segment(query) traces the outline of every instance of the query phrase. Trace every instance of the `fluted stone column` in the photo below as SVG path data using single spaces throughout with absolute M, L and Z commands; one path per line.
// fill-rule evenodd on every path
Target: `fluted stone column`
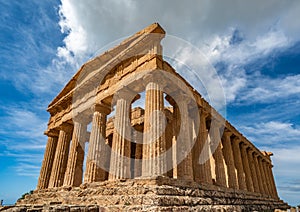
M 173 146 L 172 153 L 172 159 L 173 173 L 173 178 L 176 178 L 177 180 L 177 147 L 176 149 L 180 125 L 180 112 L 178 107 L 176 103 L 174 103 L 173 106 L 173 119 L 172 130 L 173 134 L 172 145 Z
M 216 184 L 220 186 L 225 187 L 227 186 L 226 179 L 224 163 L 224 159 L 222 149 L 222 143 L 221 141 L 219 127 L 217 123 L 212 124 L 217 126 L 212 126 L 211 130 L 212 132 L 212 136 L 211 141 L 212 139 L 211 146 L 211 147 L 215 148 L 215 152 L 214 150 L 213 155 L 215 162 L 215 166 L 216 180 Z
M 193 167 L 194 181 L 198 183 L 200 183 L 204 182 L 204 176 L 201 170 L 201 165 L 199 161 L 202 149 L 203 144 L 200 143 L 202 142 L 200 138 L 201 138 L 200 133 L 201 135 L 201 126 L 199 126 L 198 129 L 194 129 L 199 132 L 195 142 L 193 149 Z M 198 108 L 199 118 L 201 115 L 201 113 L 199 109 Z
M 253 182 L 250 168 L 248 156 L 247 151 L 247 145 L 246 145 L 243 143 L 241 143 L 241 151 L 243 166 L 243 170 L 244 168 L 246 182 L 247 190 L 251 192 L 254 192 Z
M 51 172 L 56 150 L 58 138 L 58 131 L 53 131 L 55 132 L 49 132 L 47 133 L 48 139 L 44 155 L 44 160 L 43 160 L 39 178 L 37 187 L 38 191 L 40 189 L 44 189 L 48 188 Z
M 166 167 L 168 171 L 167 172 L 167 176 L 171 178 L 173 178 L 173 155 L 172 151 L 173 133 L 173 128 L 174 120 L 172 119 L 168 119 L 165 131 L 165 137 L 166 147 L 166 151 L 168 151 L 168 153 L 166 157 Z
M 272 193 L 272 197 L 276 199 L 278 199 L 278 195 L 275 182 L 274 177 L 272 170 L 272 167 L 274 167 L 270 164 L 268 164 L 268 171 L 271 181 Z
M 135 157 L 134 173 L 134 177 L 140 177 L 142 174 L 142 147 L 143 147 L 142 143 L 143 139 L 142 126 L 135 126 L 135 129 L 134 138 L 136 142 Z
M 266 176 L 268 181 L 269 195 L 273 197 L 274 197 L 274 191 L 272 183 L 272 178 L 271 180 L 272 176 L 270 174 L 269 169 L 270 171 L 269 163 L 267 162 L 265 162 L 264 165 L 265 172 L 267 176 Z
M 192 121 L 189 116 L 188 107 L 188 100 L 190 99 L 183 97 L 185 96 L 181 96 L 179 102 L 177 102 L 180 113 L 180 118 L 181 122 L 180 129 L 180 133 L 177 140 L 176 147 L 177 151 L 176 153 L 178 160 L 176 161 L 182 161 L 177 164 L 177 178 L 180 179 L 189 180 L 193 180 L 193 176 L 192 153 L 192 145 L 193 143 L 191 134 L 192 126 Z
M 228 131 L 225 131 L 223 135 L 223 152 L 225 161 L 227 166 L 228 184 L 229 188 L 238 189 L 238 186 L 237 177 L 234 164 L 234 158 L 232 150 L 231 142 L 231 138 L 232 133 Z
M 256 171 L 258 182 L 260 193 L 263 194 L 265 193 L 265 190 L 263 184 L 262 174 L 260 170 L 258 159 L 258 153 L 254 152 L 254 160 Z
M 117 99 L 116 106 L 116 110 L 114 124 L 114 129 L 112 145 L 112 151 L 110 163 L 110 167 L 109 180 L 122 179 L 130 178 L 131 176 L 130 166 L 131 148 L 131 125 L 129 116 L 131 107 L 131 102 L 125 99 L 124 100 L 120 94 L 120 98 Z
M 247 153 L 248 153 L 248 157 L 250 169 L 251 170 L 252 178 L 253 183 L 254 191 L 255 192 L 259 193 L 260 191 L 258 180 L 259 180 L 257 176 L 255 165 L 253 153 L 253 150 L 249 149 Z
M 208 132 L 206 124 L 206 119 L 208 115 L 207 113 L 206 113 L 202 110 L 200 110 L 200 130 L 197 141 L 196 145 L 198 146 L 199 144 L 199 148 L 200 154 L 196 162 L 199 163 L 199 170 L 200 174 L 198 180 L 199 183 L 203 183 L 212 184 L 212 177 L 210 161 L 209 148 L 208 141 L 207 143 L 208 136 Z M 194 179 L 197 180 L 197 179 L 198 178 Z
M 66 168 L 67 164 L 69 149 L 72 132 L 73 127 L 72 125 L 67 123 L 63 123 L 60 127 L 60 128 L 57 147 L 54 160 L 49 184 L 49 188 L 55 187 L 59 187 L 63 185 Z
M 107 164 L 106 164 L 109 159 L 109 152 L 105 151 L 105 147 L 106 132 L 106 124 L 107 116 L 110 112 L 110 108 L 106 106 L 100 104 L 96 104 L 93 108 L 94 111 L 92 121 L 92 127 L 89 142 L 88 151 L 84 181 L 86 183 L 102 181 L 106 180 L 106 170 L 108 170 Z
M 164 97 L 159 85 L 154 82 L 150 82 L 146 87 L 145 109 L 144 122 L 143 152 L 143 159 L 142 176 L 147 177 L 161 175 L 166 175 L 166 158 L 162 156 L 166 149 L 165 137 L 164 130 L 164 105 Z
M 267 190 L 267 194 L 270 196 L 272 196 L 272 188 L 271 181 L 267 168 L 267 162 L 264 160 L 262 160 L 262 167 L 264 171 L 266 180 Z
M 243 170 L 243 165 L 241 156 L 240 145 L 240 140 L 237 138 L 235 138 L 232 142 L 232 146 L 234 158 L 236 170 L 237 170 L 237 176 L 239 188 L 241 190 L 245 190 L 247 189 L 246 185 L 244 169 Z
M 262 160 L 263 160 L 260 155 L 258 158 L 258 163 L 261 175 L 262 184 L 263 188 L 264 194 L 268 194 L 268 189 L 267 184 L 266 180 L 267 181 L 265 173 L 263 167 Z
M 75 118 L 74 121 L 74 126 L 71 145 L 65 176 L 64 181 L 64 186 L 78 186 L 83 183 L 82 182 L 83 174 L 83 170 L 84 154 L 86 138 L 87 126 L 87 121 L 83 119 L 85 118 L 83 117 L 79 118 L 81 119 Z

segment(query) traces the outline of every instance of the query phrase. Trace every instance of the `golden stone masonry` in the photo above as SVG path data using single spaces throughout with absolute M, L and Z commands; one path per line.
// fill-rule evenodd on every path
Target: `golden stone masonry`
M 285 209 L 289 206 L 278 198 L 272 170 L 271 153 L 259 150 L 202 98 L 200 94 L 165 61 L 162 56 L 163 49 L 161 42 L 166 33 L 159 24 L 155 23 L 135 34 L 118 45 L 84 64 L 47 108 L 51 116 L 45 133 L 48 139 L 37 187 L 33 193 L 18 201 L 15 207 L 8 210 L 19 211 L 225 211 L 273 211 L 277 209 Z M 145 107 L 133 107 L 135 102 L 143 100 Z M 145 98 L 140 98 L 143 91 Z

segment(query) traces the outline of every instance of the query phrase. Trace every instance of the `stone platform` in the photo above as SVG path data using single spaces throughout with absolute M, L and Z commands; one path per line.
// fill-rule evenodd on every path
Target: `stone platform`
M 149 179 L 120 180 L 83 184 L 79 187 L 65 187 L 39 190 L 30 195 L 28 195 L 22 200 L 17 202 L 16 206 L 4 211 L 16 211 L 14 212 L 26 211 L 88 211 L 92 212 L 97 211 L 274 211 L 275 208 L 287 209 L 288 205 L 282 201 L 274 198 L 256 193 L 225 188 L 224 189 L 218 186 L 208 185 L 200 185 L 194 182 L 185 181 L 163 177 L 157 177 Z

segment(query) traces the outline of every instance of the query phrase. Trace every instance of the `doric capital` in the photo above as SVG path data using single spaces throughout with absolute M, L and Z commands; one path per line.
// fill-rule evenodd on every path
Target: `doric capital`
M 112 105 L 116 104 L 118 100 L 123 99 L 131 103 L 140 98 L 139 93 L 134 90 L 132 90 L 129 86 L 125 85 L 121 85 L 114 94 L 113 97 L 112 101 Z M 105 103 L 101 103 L 99 104 L 103 104 Z
M 73 129 L 73 125 L 66 122 L 62 123 L 59 127 L 59 129 L 64 131 L 67 132 L 71 132 Z
M 259 157 L 259 153 L 258 152 L 254 150 L 253 152 L 253 156 L 257 158 Z
M 249 146 L 248 152 L 251 154 L 255 152 L 255 150 L 254 150 L 250 147 Z
M 94 104 L 91 109 L 95 112 L 98 112 L 103 113 L 107 115 L 111 112 L 111 107 L 102 103 L 100 104 Z
M 223 133 L 224 137 L 229 137 L 229 139 L 232 135 L 233 134 L 230 130 L 226 129 L 225 129 Z
M 250 146 L 244 141 L 241 142 L 241 147 L 245 149 L 246 149 Z
M 73 122 L 79 122 L 79 123 L 87 125 L 90 121 L 90 119 L 89 115 L 88 115 L 85 113 L 81 113 L 77 114 L 73 119 Z
M 204 120 L 205 119 L 209 116 L 209 113 L 208 112 L 203 109 L 205 108 L 201 108 L 199 109 L 200 113 L 199 111 L 200 115 L 200 118 L 201 116 Z
M 236 143 L 240 143 L 241 142 L 241 138 L 239 136 L 235 136 L 233 139 L 234 142 Z
M 51 129 L 49 130 L 49 129 L 43 133 L 49 137 L 58 137 L 59 133 L 59 130 L 55 129 Z

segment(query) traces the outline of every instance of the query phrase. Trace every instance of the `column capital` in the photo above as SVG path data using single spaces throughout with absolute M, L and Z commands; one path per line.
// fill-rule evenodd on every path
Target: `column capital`
M 71 132 L 73 128 L 73 125 L 66 122 L 63 122 L 59 127 L 59 129 L 64 131 L 67 132 Z
M 58 137 L 59 133 L 59 130 L 55 129 L 51 129 L 49 130 L 50 129 L 47 130 L 43 133 L 49 137 Z
M 235 135 L 235 137 L 233 139 L 234 142 L 241 143 L 242 141 L 240 137 Z
M 111 107 L 103 103 L 98 103 L 94 104 L 91 108 L 93 112 L 98 112 L 103 113 L 107 115 L 111 112 Z
M 73 116 L 73 122 L 77 122 L 87 125 L 89 122 L 90 121 L 88 115 L 87 117 L 86 113 L 81 113 L 77 114 L 74 118 Z
M 230 138 L 233 133 L 227 129 L 225 129 L 223 133 L 223 134 L 225 137 L 229 137 Z
M 149 84 L 154 83 L 159 85 L 160 83 L 160 88 L 162 89 L 162 86 L 161 85 L 166 85 L 168 81 L 167 80 L 164 75 L 160 74 L 162 73 L 158 71 L 160 70 L 154 70 L 149 73 L 148 73 L 144 76 L 143 77 L 143 83 L 146 88 L 146 91 Z M 155 83 L 157 82 L 159 81 L 159 83 Z
M 241 144 L 240 142 L 242 148 L 247 149 L 249 146 L 246 142 L 242 140 Z
M 249 150 L 248 150 L 250 154 L 254 153 L 256 151 L 254 150 L 250 147 L 249 146 Z

